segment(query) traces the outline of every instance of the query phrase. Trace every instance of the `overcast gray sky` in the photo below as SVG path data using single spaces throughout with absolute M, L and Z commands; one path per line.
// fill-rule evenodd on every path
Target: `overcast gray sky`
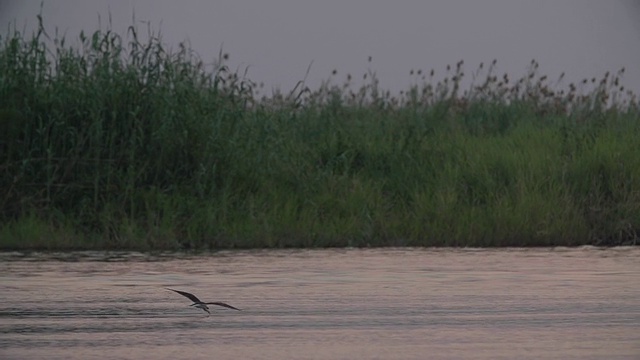
M 362 75 L 369 67 L 377 72 L 384 87 L 397 90 L 411 84 L 410 69 L 433 69 L 443 74 L 445 66 L 463 59 L 468 74 L 480 63 L 497 59 L 499 72 L 507 72 L 516 77 L 524 75 L 531 58 L 540 62 L 542 73 L 556 78 L 563 70 L 572 82 L 587 77 L 600 77 L 608 70 L 615 71 L 624 66 L 627 70 L 623 82 L 638 93 L 640 86 L 640 0 L 438 0 L 434 1 L 416 0 L 383 1 L 379 0 L 216 0 L 171 1 L 167 0 L 45 0 L 43 13 L 46 27 L 51 31 L 56 28 L 75 39 L 80 30 L 90 32 L 98 28 L 98 13 L 104 26 L 110 11 L 115 31 L 123 31 L 131 24 L 134 11 L 140 29 L 147 22 L 161 31 L 165 42 L 173 45 L 186 38 L 206 62 L 211 62 L 222 46 L 231 56 L 230 66 L 249 67 L 250 79 L 288 90 L 304 77 L 308 65 L 313 61 L 309 82 L 311 86 L 328 77 L 334 67 L 341 74 Z M 0 0 L 0 24 L 5 34 L 9 21 L 30 28 L 35 24 L 41 0 Z M 367 63 L 368 56 L 373 56 L 373 63 Z

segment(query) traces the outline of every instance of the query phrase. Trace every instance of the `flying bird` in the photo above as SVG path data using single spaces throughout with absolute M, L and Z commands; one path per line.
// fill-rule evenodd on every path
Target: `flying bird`
M 206 305 L 215 305 L 240 311 L 242 310 L 222 302 L 203 302 L 194 295 L 190 293 L 182 291 L 172 289 L 168 288 L 164 288 L 177 293 L 184 296 L 194 302 L 190 305 L 201 309 L 205 311 L 210 315 L 209 307 Z

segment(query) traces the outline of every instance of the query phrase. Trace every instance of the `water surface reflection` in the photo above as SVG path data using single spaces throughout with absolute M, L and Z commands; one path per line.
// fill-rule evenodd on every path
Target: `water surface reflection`
M 150 255 L 126 253 L 0 254 L 0 287 L 3 293 L 0 308 L 0 354 L 3 359 L 47 358 L 54 359 L 190 358 L 195 359 L 433 359 L 462 358 L 485 359 L 542 358 L 573 359 L 630 359 L 640 357 L 640 265 L 638 248 L 595 249 L 581 248 L 483 250 L 413 249 L 261 251 L 220 252 L 206 257 L 180 254 Z M 223 301 L 244 309 L 240 312 L 219 308 L 212 309 L 212 316 L 188 306 L 190 301 L 162 288 L 169 287 L 193 292 L 202 299 Z

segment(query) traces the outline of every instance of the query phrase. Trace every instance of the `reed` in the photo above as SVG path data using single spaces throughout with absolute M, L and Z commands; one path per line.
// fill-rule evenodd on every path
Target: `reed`
M 156 33 L 149 32 L 143 42 L 133 26 L 124 37 L 105 29 L 78 36 L 73 47 L 64 38 L 50 37 L 42 26 L 31 38 L 15 30 L 0 39 L 0 249 L 122 249 L 157 250 L 286 247 L 377 246 L 523 246 L 636 244 L 640 230 L 640 152 L 636 151 L 640 118 L 637 98 L 618 84 L 624 71 L 566 86 L 538 74 L 535 60 L 525 76 L 513 81 L 506 75 L 498 75 L 496 62 L 478 67 L 468 79 L 462 62 L 450 67 L 442 80 L 436 80 L 435 71 L 411 70 L 416 81 L 396 96 L 380 88 L 375 72 L 368 70 L 358 84 L 350 74 L 341 83 L 334 74 L 315 91 L 301 83 L 289 93 L 259 94 L 259 87 L 244 74 L 230 72 L 225 63 L 229 55 L 221 53 L 214 64 L 206 65 L 185 43 L 169 51 Z

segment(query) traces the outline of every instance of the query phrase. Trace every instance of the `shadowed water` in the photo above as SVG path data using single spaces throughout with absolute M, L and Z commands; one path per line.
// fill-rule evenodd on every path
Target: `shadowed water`
M 598 249 L 451 250 L 409 249 L 224 252 L 209 256 L 117 254 L 91 253 L 23 255 L 14 253 L 0 254 L 0 358 L 5 359 L 342 359 L 632 359 L 640 357 L 640 248 Z M 206 301 L 223 301 L 241 308 L 242 312 L 212 306 L 212 316 L 189 306 L 189 300 L 162 287 L 189 291 Z

